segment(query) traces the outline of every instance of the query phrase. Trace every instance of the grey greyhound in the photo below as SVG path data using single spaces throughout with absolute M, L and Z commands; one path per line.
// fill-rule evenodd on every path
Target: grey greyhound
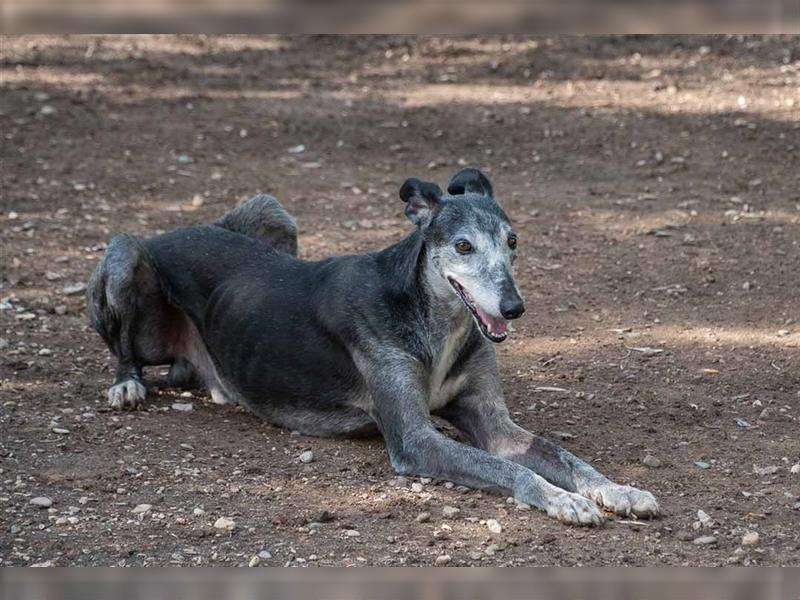
M 113 408 L 134 408 L 147 396 L 142 371 L 145 365 L 171 365 L 168 380 L 173 386 L 205 386 L 215 403 L 236 402 L 274 424 L 316 436 L 361 435 L 379 431 L 385 440 L 391 464 L 398 474 L 432 477 L 478 488 L 499 489 L 563 522 L 593 526 L 603 523 L 603 509 L 622 515 L 657 517 L 660 509 L 652 493 L 614 483 L 575 455 L 517 425 L 511 419 L 503 397 L 493 344 L 507 339 L 508 321 L 522 316 L 525 307 L 512 274 L 518 243 L 512 224 L 497 202 L 487 176 L 469 167 L 454 175 L 445 194 L 436 184 L 408 178 L 400 189 L 406 215 L 416 227 L 407 237 L 380 252 L 308 262 L 297 258 L 297 225 L 275 198 L 261 194 L 237 207 L 212 224 L 187 227 L 147 239 L 125 234 L 114 236 L 87 289 L 89 319 L 118 360 L 116 381 L 107 394 Z M 432 413 L 452 423 L 471 444 L 461 443 L 439 432 L 431 418 Z

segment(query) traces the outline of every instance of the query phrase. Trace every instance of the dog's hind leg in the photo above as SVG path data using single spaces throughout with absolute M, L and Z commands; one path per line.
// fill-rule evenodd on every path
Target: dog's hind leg
M 293 256 L 297 256 L 297 224 L 276 198 L 265 194 L 259 194 L 242 203 L 219 218 L 213 224 L 220 227 L 254 238 L 275 249 Z
M 167 338 L 168 325 L 174 319 L 160 292 L 156 276 L 139 239 L 129 234 L 120 234 L 113 238 L 102 260 L 96 269 L 87 287 L 87 311 L 91 325 L 98 331 L 118 361 L 114 384 L 108 389 L 108 398 L 111 408 L 136 408 L 146 397 L 142 368 L 146 365 L 165 364 L 171 362 Z

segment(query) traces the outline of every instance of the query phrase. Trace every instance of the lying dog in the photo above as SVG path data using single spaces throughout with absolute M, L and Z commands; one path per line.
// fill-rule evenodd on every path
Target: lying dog
M 495 200 L 489 180 L 477 169 L 463 169 L 450 182 L 445 195 L 436 184 L 408 178 L 400 190 L 406 215 L 416 227 L 405 239 L 379 252 L 312 262 L 296 259 L 296 225 L 276 199 L 257 195 L 212 224 L 183 228 L 145 240 L 125 233 L 114 237 L 87 288 L 89 318 L 118 360 L 116 381 L 107 394 L 113 408 L 136 407 L 147 395 L 141 371 L 144 365 L 170 364 L 169 382 L 177 387 L 197 383 L 208 389 L 215 402 L 237 402 L 273 423 L 314 436 L 361 435 L 378 429 L 385 439 L 391 464 L 398 473 L 436 478 L 480 488 L 498 488 L 566 523 L 593 525 L 603 522 L 601 507 L 621 515 L 656 516 L 660 509 L 651 493 L 612 482 L 578 457 L 513 423 L 505 406 L 493 345 L 507 338 L 508 321 L 523 315 L 524 306 L 512 274 L 518 242 L 510 221 Z M 460 443 L 436 430 L 430 414 L 441 416 L 460 430 L 472 445 Z

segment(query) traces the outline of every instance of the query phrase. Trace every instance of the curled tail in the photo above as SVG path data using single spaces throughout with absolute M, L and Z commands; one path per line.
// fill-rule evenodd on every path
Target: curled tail
M 297 257 L 297 239 L 298 229 L 295 221 L 277 199 L 269 195 L 259 194 L 242 203 L 213 222 L 214 225 L 254 238 L 278 251 Z

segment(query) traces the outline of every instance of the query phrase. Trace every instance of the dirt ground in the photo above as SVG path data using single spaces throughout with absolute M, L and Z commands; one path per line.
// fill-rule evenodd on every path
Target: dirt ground
M 430 565 L 446 554 L 450 565 L 800 565 L 800 472 L 800 371 L 800 38 L 375 38 L 39 37 L 2 39 L 2 166 L 0 304 L 0 565 Z M 644 487 L 657 495 L 666 515 L 643 523 L 612 517 L 603 529 L 570 528 L 496 495 L 394 475 L 380 440 L 327 440 L 301 436 L 270 426 L 244 411 L 164 388 L 164 369 L 149 369 L 156 389 L 143 411 L 115 414 L 106 409 L 105 391 L 112 379 L 110 355 L 86 322 L 82 289 L 111 235 L 122 230 L 150 234 L 212 219 L 245 197 L 264 191 L 280 198 L 301 225 L 301 255 L 308 259 L 378 249 L 410 231 L 396 191 L 408 175 L 441 183 L 466 163 L 486 170 L 520 234 L 519 278 L 529 311 L 498 351 L 508 404 L 520 423 L 565 445 L 618 481 Z M 221 516 L 236 522 L 232 532 L 214 528 Z M 456 518 L 443 518 L 444 505 L 461 509 Z M 503 532 L 490 533 L 485 520 L 497 519 Z M 30 504 L 36 496 L 50 499 L 50 508 Z M 172 409 L 174 403 L 192 404 L 191 413 Z M 742 537 L 755 531 L 759 540 L 743 545 Z M 310 464 L 297 458 L 312 449 Z

